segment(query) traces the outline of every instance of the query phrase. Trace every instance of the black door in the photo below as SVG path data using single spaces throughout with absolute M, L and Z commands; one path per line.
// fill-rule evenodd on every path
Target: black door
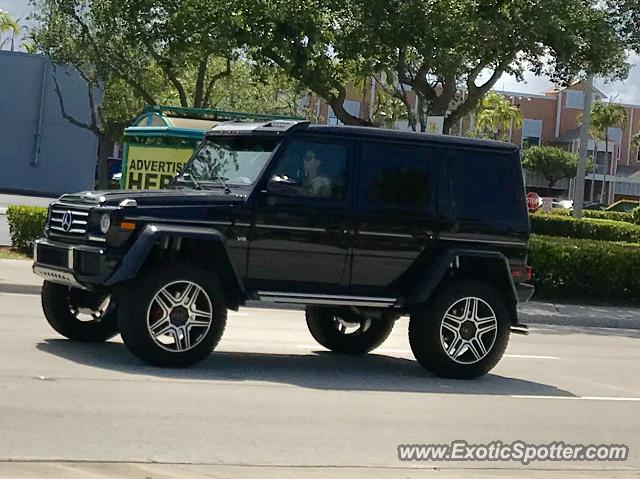
M 250 241 L 248 276 L 251 289 L 269 293 L 290 292 L 317 294 L 337 293 L 348 284 L 348 248 L 353 229 L 351 205 L 351 192 L 347 185 L 352 166 L 352 147 L 346 142 L 308 137 L 297 137 L 285 145 L 273 162 L 255 199 L 254 226 Z
M 353 266 L 351 280 L 352 288 L 362 294 L 384 296 L 397 294 L 409 269 L 418 259 L 426 261 L 434 246 L 437 229 L 436 201 L 437 195 L 435 185 L 436 163 L 431 149 L 421 145 L 394 143 L 378 141 L 362 141 L 357 168 L 359 188 L 357 195 L 357 221 L 353 244 Z

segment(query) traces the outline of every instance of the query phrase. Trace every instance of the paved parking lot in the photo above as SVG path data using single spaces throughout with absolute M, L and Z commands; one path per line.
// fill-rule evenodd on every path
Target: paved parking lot
M 640 331 L 592 329 L 536 328 L 529 337 L 513 336 L 505 358 L 493 373 L 477 381 L 442 380 L 425 373 L 411 357 L 406 337 L 407 321 L 400 320 L 388 341 L 373 354 L 363 357 L 346 357 L 325 352 L 312 341 L 300 311 L 248 308 L 232 314 L 219 349 L 205 362 L 189 370 L 164 370 L 145 366 L 130 355 L 118 338 L 100 345 L 75 344 L 58 337 L 43 320 L 37 296 L 0 294 L 0 337 L 4 339 L 0 354 L 0 477 L 94 477 L 122 476 L 133 477 L 416 477 L 543 477 L 553 470 L 579 477 L 638 477 L 640 473 L 640 341 Z M 398 443 L 447 443 L 458 438 L 474 443 L 522 440 L 532 443 L 625 443 L 631 447 L 631 459 L 622 463 L 536 463 L 525 467 L 515 463 L 401 463 L 396 456 Z

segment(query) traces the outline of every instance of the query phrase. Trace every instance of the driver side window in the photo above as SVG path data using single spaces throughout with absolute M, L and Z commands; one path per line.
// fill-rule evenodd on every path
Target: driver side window
M 348 150 L 346 146 L 338 143 L 326 143 L 310 141 L 292 141 L 287 147 L 284 153 L 279 160 L 273 172 L 272 180 L 283 185 L 282 194 L 293 196 L 342 200 L 346 197 L 347 158 Z

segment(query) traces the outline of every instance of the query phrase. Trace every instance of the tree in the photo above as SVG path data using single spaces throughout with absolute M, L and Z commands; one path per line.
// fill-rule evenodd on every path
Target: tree
M 600 203 L 604 202 L 604 195 L 607 173 L 610 167 L 608 159 L 609 147 L 609 129 L 615 127 L 620 127 L 625 123 L 627 117 L 625 108 L 622 105 L 610 102 L 606 103 L 599 101 L 595 101 L 591 110 L 591 120 L 592 124 L 591 128 L 595 131 L 597 136 L 604 139 L 605 143 L 605 155 L 603 177 L 603 184 L 600 195 Z
M 491 92 L 479 101 L 476 111 L 476 127 L 478 136 L 485 137 L 496 140 L 508 141 L 508 133 L 512 125 L 519 127 L 522 125 L 522 116 L 518 107 L 514 105 L 503 96 L 495 92 Z
M 534 146 L 521 152 L 523 167 L 528 170 L 539 173 L 543 176 L 548 183 L 549 195 L 552 195 L 552 188 L 560 179 L 575 177 L 579 159 L 578 155 L 569 152 L 556 147 L 548 146 Z M 588 171 L 593 166 L 590 164 L 587 167 Z
M 252 58 L 261 65 L 276 65 L 297 82 L 301 88 L 309 89 L 326 100 L 339 120 L 348 125 L 372 125 L 372 119 L 363 119 L 348 112 L 344 106 L 347 95 L 347 85 L 354 82 L 359 83 L 370 78 L 371 70 L 366 62 L 355 54 L 345 55 L 344 23 L 349 17 L 352 0 L 326 0 L 322 2 L 315 0 L 239 0 L 235 3 L 241 6 L 241 14 L 245 27 L 243 31 L 242 40 Z
M 9 13 L 0 9 L 0 50 L 5 47 L 6 42 L 10 41 L 10 50 L 14 52 L 15 46 L 15 40 L 16 36 L 20 31 L 20 27 L 17 21 L 11 17 Z M 3 35 L 9 31 L 11 36 L 6 39 L 2 39 Z
M 60 90 L 56 89 L 63 116 L 69 121 L 94 133 L 99 138 L 98 167 L 98 184 L 104 188 L 108 180 L 108 158 L 114 143 L 119 140 L 124 128 L 145 105 L 168 104 L 200 108 L 215 107 L 264 112 L 285 109 L 283 97 L 291 97 L 291 81 L 278 72 L 264 70 L 256 75 L 254 68 L 241 54 L 238 41 L 242 38 L 241 23 L 230 1 L 180 0 L 169 2 L 158 0 L 36 0 L 34 19 L 36 23 L 30 35 L 37 51 L 47 54 L 56 63 L 69 66 L 85 79 L 91 111 L 91 122 L 80 122 L 67 113 Z M 102 104 L 96 93 L 101 87 L 104 92 Z M 236 66 L 240 70 L 230 79 Z
M 472 0 L 332 0 L 322 3 L 311 0 L 244 0 L 244 11 L 258 56 L 276 62 L 304 86 L 326 98 L 339 119 L 347 124 L 371 124 L 370 119 L 361 120 L 350 115 L 342 107 L 346 96 L 344 86 L 347 82 L 384 73 L 394 74 L 401 92 L 397 94 L 407 106 L 410 123 L 425 128 L 427 115 L 445 116 L 445 132 L 462 117 L 473 111 L 480 100 L 505 72 L 521 77 L 526 70 L 549 74 L 556 82 L 567 84 L 585 71 L 621 79 L 629 73 L 625 50 L 627 38 L 617 27 L 613 13 L 598 0 L 524 0 L 480 2 Z M 418 96 L 417 122 L 412 121 L 412 107 L 407 99 L 411 90 Z
M 556 82 L 566 84 L 585 71 L 622 78 L 628 73 L 624 39 L 614 26 L 612 13 L 602 9 L 598 0 L 534 0 L 515 0 L 507 2 L 479 2 L 470 0 L 353 0 L 357 7 L 353 9 L 355 19 L 345 23 L 355 25 L 350 42 L 357 46 L 359 55 L 375 60 L 374 68 L 394 70 L 400 83 L 410 86 L 424 106 L 417 114 L 445 116 L 445 132 L 462 117 L 473 111 L 480 100 L 506 72 L 521 78 L 525 70 L 549 74 Z

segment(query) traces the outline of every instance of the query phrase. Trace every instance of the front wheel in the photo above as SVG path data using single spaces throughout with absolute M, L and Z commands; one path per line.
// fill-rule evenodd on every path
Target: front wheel
M 185 367 L 190 366 L 206 358 L 221 339 L 226 324 L 227 312 L 222 289 L 214 275 L 193 265 L 186 263 L 174 263 L 148 269 L 128 285 L 127 291 L 119 302 L 118 323 L 124 343 L 133 354 L 144 361 L 154 365 L 166 367 Z
M 477 281 L 467 280 L 445 286 L 429 304 L 410 315 L 409 336 L 410 345 L 415 357 L 423 367 L 439 376 L 453 378 L 474 378 L 488 373 L 499 361 L 505 352 L 509 337 L 511 321 L 508 308 L 500 293 L 490 286 Z
M 347 309 L 334 309 L 327 307 L 306 307 L 306 319 L 309 330 L 316 341 L 323 346 L 332 351 L 345 354 L 365 354 L 380 346 L 388 337 L 394 327 L 394 318 L 386 317 L 379 317 L 375 318 L 366 316 Z
M 71 340 L 82 342 L 103 342 L 116 335 L 118 331 L 115 302 L 110 294 L 106 292 L 90 292 L 58 284 L 45 281 L 42 288 L 41 297 L 43 311 L 48 322 L 55 331 Z

